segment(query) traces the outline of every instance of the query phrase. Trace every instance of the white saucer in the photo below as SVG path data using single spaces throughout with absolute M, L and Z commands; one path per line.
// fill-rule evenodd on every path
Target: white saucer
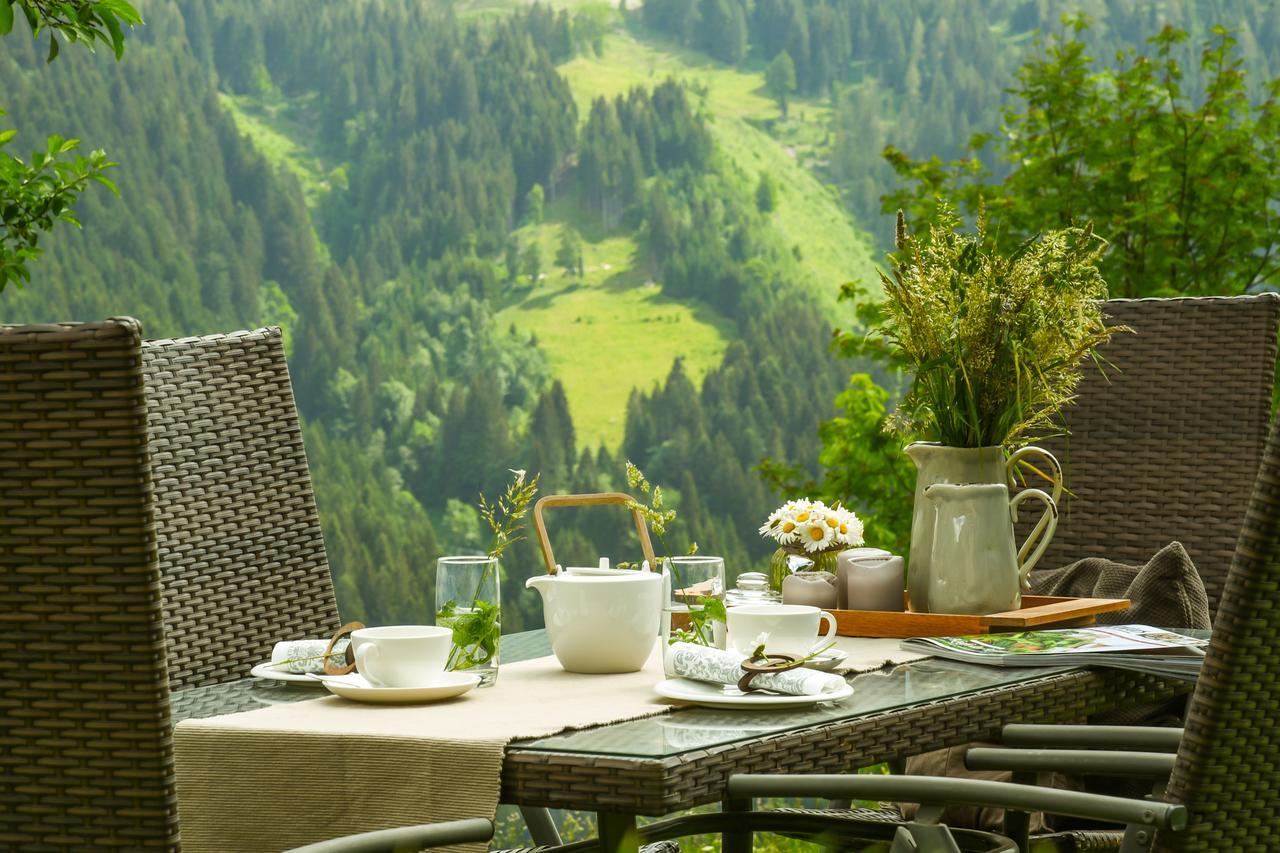
M 444 672 L 436 682 L 425 686 L 395 688 L 375 687 L 357 673 L 339 676 L 308 676 L 322 683 L 331 693 L 354 701 L 374 703 L 424 703 L 445 700 L 465 694 L 480 683 L 481 677 L 477 674 L 462 672 Z
M 314 685 L 319 682 L 305 673 L 294 673 L 277 666 L 273 666 L 271 662 L 265 662 L 254 666 L 250 672 L 251 677 L 296 684 Z
M 849 654 L 839 649 L 833 648 L 818 655 L 804 664 L 806 668 L 824 671 L 831 671 L 839 667 L 847 658 Z
M 795 696 L 758 692 L 744 693 L 735 687 L 707 683 L 680 678 L 672 678 L 659 682 L 654 689 L 660 697 L 682 701 L 706 707 L 730 709 L 786 709 L 807 707 L 822 703 L 845 699 L 853 693 L 853 687 L 846 683 L 841 689 L 823 694 L 810 696 Z

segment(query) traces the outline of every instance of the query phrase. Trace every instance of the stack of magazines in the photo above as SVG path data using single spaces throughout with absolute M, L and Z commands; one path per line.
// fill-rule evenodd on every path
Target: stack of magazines
M 902 649 L 966 662 L 1004 666 L 1100 666 L 1121 668 L 1192 681 L 1198 677 L 1208 640 L 1143 625 L 1120 625 L 1101 627 L 1058 629 L 967 636 L 915 638 L 902 641 Z

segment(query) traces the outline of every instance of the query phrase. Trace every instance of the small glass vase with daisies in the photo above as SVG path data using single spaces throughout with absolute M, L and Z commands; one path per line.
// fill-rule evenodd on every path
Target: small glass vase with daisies
M 781 590 L 784 578 L 799 571 L 823 571 L 835 574 L 837 556 L 840 552 L 863 544 L 863 523 L 854 512 L 837 503 L 831 507 L 819 500 L 800 499 L 787 502 L 773 512 L 759 530 L 763 537 L 774 540 L 779 546 L 770 559 L 770 577 L 772 589 Z

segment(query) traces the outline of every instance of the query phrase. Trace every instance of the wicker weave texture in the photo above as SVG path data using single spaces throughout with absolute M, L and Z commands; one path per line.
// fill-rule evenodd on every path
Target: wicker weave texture
M 1211 611 L 1216 608 L 1240 531 L 1270 418 L 1280 307 L 1278 294 L 1256 296 L 1122 300 L 1108 300 L 1104 309 L 1114 323 L 1131 327 L 1136 334 L 1116 334 L 1100 353 L 1120 371 L 1108 368 L 1105 375 L 1087 365 L 1076 403 L 1065 410 L 1070 436 L 1039 442 L 1059 457 L 1072 496 L 1066 496 L 1057 532 L 1040 565 L 1051 569 L 1091 555 L 1141 565 L 1173 539 L 1183 543 L 1205 582 Z
M 1162 850 L 1276 850 L 1280 848 L 1280 741 L 1275 728 L 1280 711 L 1280 661 L 1275 642 L 1280 635 L 1280 420 L 1271 431 L 1216 620 L 1212 639 L 1188 714 L 1180 750 L 1168 790 L 1169 800 L 1187 805 L 1191 817 L 1188 832 L 1163 834 L 1159 840 Z
M 1013 722 L 1073 722 L 1100 711 L 1163 699 L 1185 691 L 1186 686 L 1141 674 L 1113 671 L 1079 671 L 884 712 L 707 749 L 693 750 L 662 760 L 523 750 L 516 745 L 509 746 L 503 768 L 502 801 L 529 805 L 625 812 L 658 816 L 722 799 L 730 776 L 737 773 L 836 773 L 937 748 L 996 738 L 1004 725 Z
M 253 665 L 269 658 L 272 644 L 279 639 L 327 636 L 340 624 L 280 331 L 274 328 L 180 339 L 147 341 L 143 349 L 150 439 L 171 683 L 174 689 L 243 678 Z
M 147 455 L 139 325 L 134 320 L 123 319 L 81 325 L 0 327 L 0 661 L 0 850 L 95 849 L 173 849 L 177 843 L 177 825 L 161 599 Z

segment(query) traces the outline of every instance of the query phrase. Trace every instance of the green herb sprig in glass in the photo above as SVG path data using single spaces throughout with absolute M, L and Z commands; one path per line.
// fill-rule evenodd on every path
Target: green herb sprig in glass
M 479 511 L 494 534 L 487 554 L 493 560 L 483 569 L 469 607 L 462 612 L 455 601 L 449 599 L 437 612 L 437 624 L 450 624 L 452 628 L 452 648 L 446 666 L 447 670 L 463 670 L 486 664 L 497 654 L 501 630 L 499 605 L 479 598 L 490 571 L 497 572 L 498 562 L 507 548 L 526 537 L 520 532 L 525 517 L 538 489 L 538 474 L 527 483 L 525 470 L 512 470 L 513 480 L 495 503 L 490 503 L 482 492 L 479 497 Z

